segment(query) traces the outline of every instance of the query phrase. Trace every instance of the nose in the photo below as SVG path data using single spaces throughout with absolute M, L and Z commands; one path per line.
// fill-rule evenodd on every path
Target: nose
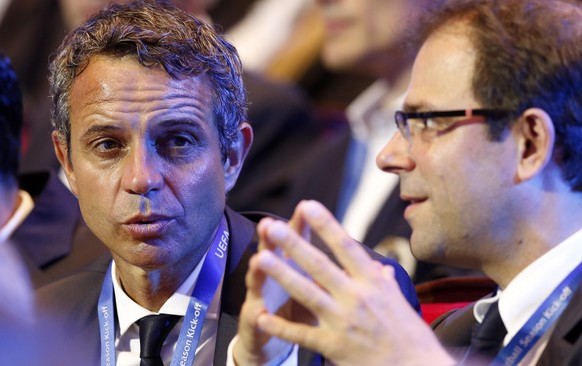
M 376 157 L 376 165 L 382 170 L 390 173 L 399 174 L 413 170 L 415 167 L 415 163 L 410 154 L 410 144 L 398 130 Z
M 124 157 L 122 181 L 123 189 L 127 192 L 138 195 L 146 195 L 153 191 L 159 190 L 163 183 L 163 176 L 161 172 L 162 167 L 155 155 L 155 148 L 146 144 L 134 145 L 128 154 Z

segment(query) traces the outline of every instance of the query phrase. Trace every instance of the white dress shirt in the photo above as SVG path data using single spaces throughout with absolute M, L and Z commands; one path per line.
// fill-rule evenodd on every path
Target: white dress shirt
M 532 263 L 516 276 L 503 291 L 499 291 L 499 309 L 502 320 L 508 332 L 504 340 L 506 346 L 527 321 L 552 292 L 582 261 L 582 230 L 580 230 L 542 256 Z M 546 346 L 554 327 L 547 331 L 524 358 L 519 365 L 534 365 L 540 357 Z M 475 306 L 474 311 L 475 317 L 480 324 L 489 307 L 490 299 L 479 300 Z
M 364 166 L 356 190 L 350 200 L 345 214 L 342 220 L 342 225 L 349 234 L 358 241 L 363 241 L 368 229 L 381 209 L 386 200 L 398 184 L 398 176 L 394 174 L 388 174 L 382 171 L 376 166 L 375 158 L 397 130 L 393 118 L 394 113 L 402 104 L 403 96 L 393 100 L 386 101 L 389 90 L 388 84 L 384 80 L 379 80 L 366 90 L 348 106 L 346 112 L 353 138 L 362 142 L 366 147 L 366 156 L 363 162 Z
M 140 350 L 139 329 L 135 322 L 147 315 L 156 314 L 140 306 L 125 294 L 117 279 L 115 262 L 113 262 L 112 271 L 113 286 L 115 295 L 116 314 L 118 321 L 116 332 L 116 358 L 118 366 L 140 366 Z M 206 255 L 175 293 L 165 302 L 158 313 L 177 315 L 182 317 L 170 332 L 164 343 L 161 353 L 162 359 L 165 365 L 169 365 L 175 350 L 183 321 L 183 318 L 187 311 L 190 297 L 200 273 Z M 208 307 L 194 361 L 193 366 L 203 366 L 212 365 L 214 357 L 220 307 L 220 300 L 223 278 L 217 289 L 213 299 Z
M 349 198 L 343 216 L 339 211 L 341 224 L 350 236 L 363 243 L 370 227 L 374 222 L 386 201 L 397 187 L 399 182 L 399 175 L 386 173 L 377 167 L 375 158 L 397 131 L 394 119 L 395 112 L 402 107 L 404 96 L 390 97 L 395 94 L 385 80 L 378 80 L 355 99 L 347 108 L 346 115 L 350 126 L 352 137 L 359 144 L 364 146 L 365 151 L 360 158 L 361 169 L 358 173 L 359 179 L 353 193 Z M 373 249 L 382 255 L 395 258 L 411 277 L 416 273 L 417 262 L 410 250 L 409 238 L 393 236 L 377 244 Z

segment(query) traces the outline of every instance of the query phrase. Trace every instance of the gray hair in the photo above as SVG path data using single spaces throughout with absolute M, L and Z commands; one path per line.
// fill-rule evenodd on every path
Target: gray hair
M 203 76 L 211 86 L 213 118 L 219 133 L 222 154 L 225 159 L 227 149 L 235 140 L 240 123 L 246 120 L 247 107 L 246 94 L 242 79 L 242 65 L 236 49 L 216 32 L 211 26 L 171 5 L 154 3 L 146 1 L 137 1 L 130 4 L 113 4 L 99 12 L 86 22 L 69 33 L 60 46 L 55 57 L 50 66 L 50 78 L 52 102 L 52 120 L 59 137 L 69 151 L 71 138 L 70 111 L 70 89 L 75 78 L 85 69 L 92 57 L 99 55 L 119 58 L 132 55 L 145 67 L 161 65 L 172 78 Z

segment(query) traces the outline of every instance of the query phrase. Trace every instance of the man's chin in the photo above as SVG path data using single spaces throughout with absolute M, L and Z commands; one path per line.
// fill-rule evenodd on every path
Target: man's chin
M 424 237 L 413 231 L 410 241 L 411 251 L 414 257 L 418 260 L 426 262 L 437 263 L 443 263 L 448 258 L 446 258 L 444 245 L 435 242 Z

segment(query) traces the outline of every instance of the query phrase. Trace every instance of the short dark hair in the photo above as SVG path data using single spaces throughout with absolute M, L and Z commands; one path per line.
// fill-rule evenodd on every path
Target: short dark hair
M 544 110 L 551 116 L 556 132 L 556 145 L 553 158 L 561 167 L 563 176 L 574 191 L 582 191 L 582 81 L 582 8 L 573 1 L 561 0 L 455 0 L 447 1 L 424 16 L 417 34 L 419 42 L 423 42 L 442 26 L 452 21 L 466 22 L 470 29 L 468 34 L 476 50 L 475 70 L 472 82 L 474 96 L 484 107 L 509 110 L 514 112 L 509 118 L 490 122 L 489 129 L 491 140 L 500 140 L 511 124 L 526 109 L 536 107 Z
M 20 157 L 21 136 L 23 119 L 23 112 L 22 95 L 17 76 L 8 57 L 0 52 L 0 179 L 16 180 Z
M 211 88 L 213 116 L 219 134 L 222 153 L 225 159 L 227 149 L 237 136 L 239 124 L 246 120 L 247 107 L 246 95 L 242 80 L 242 67 L 240 59 L 235 48 L 223 38 L 208 24 L 164 1 L 147 1 L 143 0 L 127 4 L 113 4 L 102 10 L 82 25 L 72 31 L 66 36 L 50 66 L 51 95 L 53 99 L 52 114 L 53 124 L 57 131 L 60 139 L 70 148 L 70 89 L 74 80 L 84 69 L 92 57 L 99 55 L 118 57 L 133 56 L 145 67 L 161 65 L 171 77 L 178 78 L 201 76 L 208 82 Z

